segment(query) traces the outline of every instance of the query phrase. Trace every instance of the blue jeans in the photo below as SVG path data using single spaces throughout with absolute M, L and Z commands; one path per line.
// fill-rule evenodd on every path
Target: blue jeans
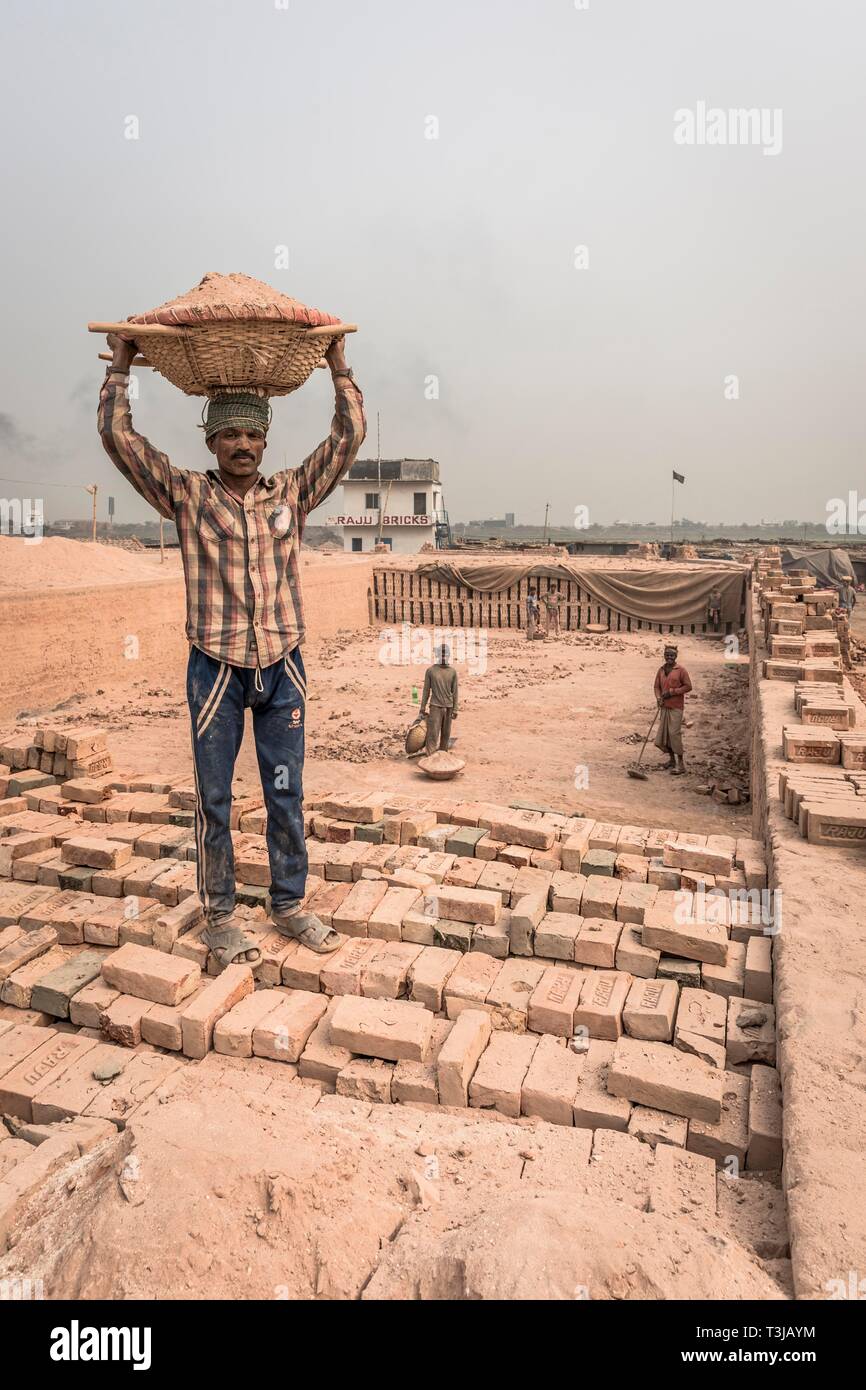
M 304 833 L 302 798 L 306 682 L 300 647 L 265 669 L 251 669 L 222 663 L 193 646 L 190 650 L 187 675 L 187 695 L 192 721 L 192 737 L 196 792 L 197 887 L 209 924 L 216 927 L 230 917 L 235 907 L 235 874 L 230 822 L 232 777 L 243 735 L 245 707 L 252 709 L 253 730 L 267 817 L 267 835 L 273 909 L 279 913 L 295 908 L 304 896 L 308 862 Z

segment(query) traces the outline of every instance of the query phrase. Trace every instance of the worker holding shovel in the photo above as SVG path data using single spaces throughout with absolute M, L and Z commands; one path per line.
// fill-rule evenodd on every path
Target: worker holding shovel
M 670 770 L 673 775 L 681 775 L 685 772 L 682 733 L 685 695 L 693 690 L 687 670 L 677 662 L 678 650 L 674 645 L 667 645 L 664 650 L 664 662 L 655 676 L 654 691 L 660 714 L 659 730 L 655 740 L 655 745 L 668 754 L 668 762 L 660 765 L 663 770 Z
M 160 514 L 176 523 L 186 579 L 189 658 L 187 677 L 196 790 L 196 840 L 198 888 L 208 924 L 202 936 L 221 970 L 232 963 L 258 964 L 262 954 L 235 914 L 235 879 L 231 831 L 232 775 L 243 737 L 245 708 L 250 708 L 267 816 L 267 840 L 271 877 L 269 913 L 277 932 L 321 954 L 338 948 L 341 937 L 303 906 L 308 866 L 302 804 L 306 679 L 301 654 L 304 626 L 299 567 L 300 539 L 308 513 L 328 497 L 352 464 L 365 435 L 363 398 L 344 359 L 342 335 L 334 340 L 326 354 L 335 389 L 335 412 L 328 436 L 300 466 L 265 477 L 260 471 L 269 422 L 268 399 L 255 392 L 238 392 L 210 399 L 203 433 L 215 466 L 205 472 L 177 468 L 133 428 L 128 397 L 128 373 L 137 349 L 131 335 L 111 333 L 108 340 L 114 356 L 100 394 L 98 423 L 103 445 L 119 471 Z

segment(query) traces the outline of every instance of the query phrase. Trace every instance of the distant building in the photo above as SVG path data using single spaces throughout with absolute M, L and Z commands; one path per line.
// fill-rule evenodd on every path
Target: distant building
M 394 553 L 415 554 L 426 543 L 436 546 L 448 545 L 448 517 L 444 509 L 438 462 L 432 459 L 356 460 L 343 480 L 343 512 L 326 517 L 326 525 L 341 529 L 345 551 L 373 551 L 380 538 Z

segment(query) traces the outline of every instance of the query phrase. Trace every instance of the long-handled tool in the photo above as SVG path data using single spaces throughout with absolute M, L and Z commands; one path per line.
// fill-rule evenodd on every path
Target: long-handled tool
M 633 766 L 626 769 L 627 775 L 631 778 L 639 780 L 648 780 L 648 774 L 640 766 L 649 738 L 652 732 L 659 714 L 659 707 L 657 707 L 648 731 L 643 743 L 641 751 L 637 761 Z

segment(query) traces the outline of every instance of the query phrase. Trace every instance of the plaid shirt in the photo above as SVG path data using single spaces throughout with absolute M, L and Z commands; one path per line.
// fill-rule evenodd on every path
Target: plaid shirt
M 176 523 L 185 573 L 187 602 L 186 637 L 208 655 L 232 665 L 251 668 L 271 665 L 304 640 L 304 621 L 298 562 L 300 543 L 307 514 L 329 496 L 354 461 L 366 431 L 362 393 L 348 377 L 337 377 L 335 414 L 329 437 L 298 467 L 259 478 L 241 500 L 225 489 L 216 470 L 201 472 L 179 469 L 133 429 L 127 390 L 127 376 L 108 370 L 100 395 L 98 426 L 106 452 L 126 479 L 160 514 Z

